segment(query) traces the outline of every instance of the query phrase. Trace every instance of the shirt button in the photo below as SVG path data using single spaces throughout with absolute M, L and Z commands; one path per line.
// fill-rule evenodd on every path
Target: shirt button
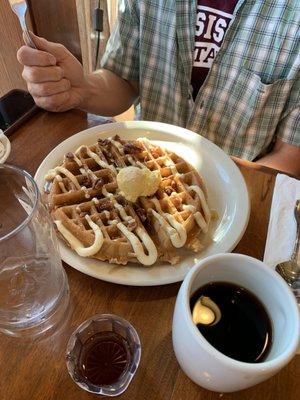
M 187 97 L 187 98 L 189 101 L 192 97 L 193 96 L 189 93 Z

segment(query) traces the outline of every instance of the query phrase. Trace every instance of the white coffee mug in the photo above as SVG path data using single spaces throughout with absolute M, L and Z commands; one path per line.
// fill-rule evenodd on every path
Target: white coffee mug
M 300 330 L 299 313 L 294 296 L 285 282 L 277 273 L 260 261 L 245 255 L 237 254 L 220 254 L 205 258 L 192 268 L 184 280 L 177 297 L 173 319 L 173 345 L 176 357 L 182 369 L 191 380 L 203 387 L 210 390 L 220 392 L 231 392 L 241 390 L 259 383 L 269 378 L 280 370 L 290 361 L 297 351 Z M 202 286 L 213 281 L 220 281 L 233 283 L 242 286 L 255 294 L 265 307 L 271 320 L 272 326 L 273 341 L 269 354 L 263 362 L 257 363 L 247 363 L 235 360 L 221 353 L 206 340 L 193 322 L 190 307 L 190 300 L 195 291 Z

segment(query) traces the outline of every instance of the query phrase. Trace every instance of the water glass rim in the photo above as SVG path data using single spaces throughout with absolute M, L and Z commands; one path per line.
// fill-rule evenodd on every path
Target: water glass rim
M 0 164 L 0 173 L 2 169 L 3 170 L 12 171 L 28 179 L 31 183 L 33 187 L 34 191 L 34 204 L 33 204 L 31 212 L 27 216 L 20 224 L 11 231 L 5 235 L 3 236 L 0 235 L 0 243 L 5 240 L 6 240 L 20 232 L 30 221 L 32 218 L 36 210 L 38 204 L 39 196 L 39 191 L 36 183 L 33 178 L 28 172 L 21 168 L 10 164 L 5 163 L 7 164 Z

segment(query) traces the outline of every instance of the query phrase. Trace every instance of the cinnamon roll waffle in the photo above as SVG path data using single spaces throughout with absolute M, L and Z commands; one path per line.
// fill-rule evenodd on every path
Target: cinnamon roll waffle
M 91 146 L 82 146 L 73 153 L 66 153 L 62 164 L 49 171 L 44 180 L 51 183 L 46 195 L 46 201 L 59 234 L 73 250 L 83 257 L 91 257 L 112 263 L 125 264 L 132 262 L 148 266 L 160 260 L 175 264 L 180 260 L 178 249 L 183 248 L 199 253 L 203 248 L 203 235 L 207 234 L 212 217 L 207 201 L 207 192 L 203 180 L 195 169 L 183 159 L 173 152 L 164 149 L 145 139 L 131 141 L 123 140 L 116 136 L 108 139 L 99 139 L 97 143 Z M 147 168 L 151 171 L 158 170 L 162 178 L 156 193 L 150 196 L 139 197 L 135 203 L 126 200 L 118 187 L 117 175 L 120 170 L 129 166 Z

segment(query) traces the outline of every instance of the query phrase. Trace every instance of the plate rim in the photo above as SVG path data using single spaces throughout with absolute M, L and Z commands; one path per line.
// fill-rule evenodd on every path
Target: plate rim
M 219 153 L 222 157 L 231 166 L 231 172 L 234 172 L 235 178 L 239 179 L 243 186 L 240 190 L 244 195 L 243 201 L 244 211 L 241 215 L 243 219 L 240 223 L 239 234 L 235 234 L 231 245 L 227 246 L 227 250 L 223 250 L 224 253 L 229 253 L 236 247 L 244 234 L 247 228 L 250 216 L 250 198 L 247 186 L 242 173 L 232 159 L 219 147 L 214 143 L 197 133 L 185 128 L 161 122 L 153 121 L 125 121 L 121 122 L 111 122 L 91 127 L 75 133 L 58 144 L 47 154 L 38 167 L 34 176 L 34 178 L 40 190 L 41 172 L 45 165 L 56 153 L 57 149 L 75 141 L 82 136 L 82 140 L 91 134 L 99 133 L 99 135 L 122 129 L 128 130 L 133 129 L 139 129 L 153 131 L 160 131 L 175 137 L 184 135 L 190 139 L 192 135 L 198 141 L 203 142 L 208 149 L 210 148 L 215 152 Z M 95 272 L 91 267 L 71 264 L 68 255 L 69 252 L 76 257 L 73 250 L 66 246 L 62 241 L 58 239 L 58 243 L 61 259 L 69 266 L 91 277 L 112 283 L 120 284 L 128 286 L 156 286 L 181 282 L 189 271 L 197 263 L 195 262 L 181 274 L 176 276 L 172 280 L 169 275 L 165 279 L 159 276 L 159 281 L 154 279 L 147 281 L 129 281 L 125 278 L 118 278 L 116 274 L 102 276 Z M 151 267 L 134 266 L 124 266 L 124 268 L 155 268 L 155 266 Z M 88 259 L 91 261 L 105 263 L 115 268 L 115 264 L 110 264 L 106 262 L 94 259 Z M 192 140 L 186 140 L 187 143 Z

